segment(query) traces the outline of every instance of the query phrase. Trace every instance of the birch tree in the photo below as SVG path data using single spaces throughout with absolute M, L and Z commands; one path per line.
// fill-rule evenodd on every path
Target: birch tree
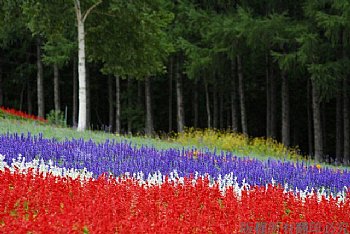
M 79 105 L 78 124 L 77 131 L 84 131 L 87 127 L 87 101 L 86 78 L 86 65 L 85 44 L 85 35 L 86 37 L 85 28 L 85 23 L 87 18 L 90 14 L 98 5 L 102 3 L 102 0 L 95 2 L 89 7 L 85 11 L 82 7 L 82 1 L 78 0 L 73 0 L 76 17 L 77 24 L 78 40 L 78 69 L 79 101 Z

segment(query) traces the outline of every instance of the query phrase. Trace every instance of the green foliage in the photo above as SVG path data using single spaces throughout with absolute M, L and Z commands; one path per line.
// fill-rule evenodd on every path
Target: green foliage
M 22 4 L 22 0 L 2 0 L 0 3 L 0 48 L 7 47 L 15 43 L 16 40 L 21 39 L 24 41 L 28 35 L 28 31 L 25 25 L 26 20 L 22 13 L 20 6 Z
M 0 111 L 0 118 L 2 119 L 6 119 L 4 118 L 9 119 L 19 119 L 21 118 L 11 115 L 9 115 L 5 113 L 1 110 Z
M 61 66 L 65 64 L 69 61 L 71 57 L 72 51 L 76 50 L 76 44 L 66 38 L 61 34 L 52 34 L 54 35 L 50 35 L 48 40 L 43 47 L 44 54 L 43 58 L 43 62 L 47 64 L 55 64 L 55 63 Z
M 322 99 L 328 100 L 335 95 L 337 90 L 336 81 L 347 77 L 349 73 L 348 70 L 348 59 L 345 52 L 348 46 L 349 28 L 348 20 L 350 9 L 349 3 L 341 3 L 338 1 L 329 0 L 323 1 L 307 0 L 304 9 L 307 22 L 305 31 L 301 36 L 297 37 L 297 41 L 300 45 L 297 54 L 300 64 L 306 67 L 311 78 L 319 88 Z
M 144 126 L 144 112 L 141 108 L 137 107 L 124 107 L 121 113 L 121 119 L 123 122 L 127 122 L 130 121 L 133 129 L 137 132 L 141 132 L 143 130 Z
M 163 0 L 154 1 L 110 2 L 103 5 L 106 14 L 98 15 L 96 21 L 92 22 L 92 26 L 89 29 L 90 37 L 87 38 L 89 46 L 88 50 L 91 55 L 91 59 L 103 62 L 102 73 L 117 75 L 123 77 L 130 75 L 136 78 L 140 78 L 164 72 L 165 68 L 164 64 L 168 55 L 172 50 L 172 45 L 165 31 L 166 26 L 173 20 L 173 14 L 161 6 L 165 5 Z
M 70 3 L 41 1 L 25 0 L 21 5 L 23 13 L 27 21 L 26 25 L 30 30 L 34 36 L 40 37 L 46 39 L 43 48 L 44 53 L 43 62 L 47 64 L 57 64 L 62 66 L 68 62 L 72 55 L 72 54 L 77 48 L 75 37 L 76 32 L 74 24 L 75 22 L 73 6 L 69 7 Z
M 46 115 L 46 118 L 49 124 L 54 125 L 57 127 L 67 127 L 67 125 L 65 119 L 64 113 L 62 111 L 58 111 L 52 110 Z

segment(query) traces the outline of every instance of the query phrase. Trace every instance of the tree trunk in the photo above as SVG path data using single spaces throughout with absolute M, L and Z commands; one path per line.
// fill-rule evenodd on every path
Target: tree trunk
M 86 66 L 86 126 L 89 130 L 91 127 L 91 95 L 90 82 L 91 84 L 90 68 L 89 66 Z
M 321 118 L 320 104 L 320 100 L 319 89 L 315 83 L 315 81 L 312 81 L 312 105 L 313 113 L 314 133 L 314 142 L 315 156 L 314 158 L 316 163 L 323 162 L 323 136 Z
M 338 90 L 336 96 L 336 164 L 339 165 L 342 161 L 343 160 L 342 156 L 343 136 L 343 131 L 342 127 L 343 123 L 342 118 L 342 93 L 341 84 L 342 83 L 338 82 Z
M 32 88 L 30 83 L 30 79 L 28 76 L 27 83 L 27 108 L 28 114 L 32 114 L 33 110 L 32 107 L 33 109 L 32 100 Z
M 291 141 L 291 145 L 295 146 L 298 145 L 299 141 L 299 129 L 298 127 L 294 127 L 293 130 L 293 141 Z M 292 122 L 296 123 L 297 119 L 296 121 L 296 117 L 295 119 L 294 117 Z
M 73 95 L 73 108 L 72 112 L 73 122 L 73 127 L 75 128 L 77 127 L 78 113 L 78 94 L 77 75 L 77 60 L 75 56 L 73 59 Z
M 78 64 L 79 86 L 79 107 L 78 126 L 77 130 L 82 131 L 86 130 L 87 126 L 87 99 L 86 78 L 86 74 L 85 53 L 85 34 L 84 23 L 82 20 L 81 12 L 79 10 L 79 14 L 77 15 L 78 31 Z
M 308 127 L 308 146 L 309 156 L 312 156 L 313 154 L 313 123 L 312 118 L 313 120 L 312 113 L 312 96 L 310 91 L 311 89 L 310 80 L 308 80 L 307 83 L 307 109 Z
M 116 81 L 116 118 L 116 133 L 119 134 L 120 134 L 121 130 L 120 113 L 121 109 L 120 96 L 120 79 L 118 75 L 116 77 L 115 75 Z
M 270 72 L 271 92 L 270 96 L 271 100 L 270 109 L 271 107 L 271 117 L 270 115 L 271 120 L 269 121 L 271 121 L 270 126 L 271 124 L 271 138 L 276 139 L 277 137 L 277 123 L 276 119 L 277 115 L 277 101 L 276 103 L 277 98 L 276 93 L 277 95 L 276 88 L 276 78 L 273 71 L 273 65 L 271 62 L 270 69 L 271 69 Z
M 194 123 L 194 128 L 198 128 L 198 78 L 195 78 L 194 82 L 194 86 L 193 95 L 194 95 L 193 100 L 193 108 L 194 116 L 194 120 L 193 125 Z
M 28 114 L 32 114 L 32 92 L 31 88 L 32 88 L 30 83 L 31 81 L 31 77 L 29 74 L 26 79 L 26 84 L 24 85 L 24 89 L 26 89 L 26 96 L 27 112 Z M 30 55 L 28 52 L 26 58 L 26 63 L 29 64 L 30 64 Z M 1 77 L 1 71 L 0 72 L 0 90 L 1 88 L 2 90 Z M 3 94 L 2 93 L 3 91 L 1 90 L 1 94 L 0 96 L 2 99 Z M 0 71 L 1 69 L 1 67 L 0 66 Z M 2 105 L 2 104 L 0 105 L 1 107 Z
M 204 84 L 205 88 L 206 104 L 207 120 L 207 125 L 210 130 L 211 127 L 211 117 L 210 104 L 209 93 L 207 80 L 205 75 L 204 77 Z
M 153 135 L 154 130 L 153 123 L 152 109 L 151 96 L 151 82 L 150 77 L 145 77 L 145 96 L 146 114 L 146 121 L 145 126 L 146 124 L 145 130 L 145 134 L 149 136 Z
M 238 74 L 239 82 L 238 86 L 239 86 L 240 107 L 241 113 L 241 119 L 242 131 L 244 135 L 248 136 L 247 123 L 246 115 L 245 102 L 244 86 L 243 79 L 243 71 L 241 57 L 239 54 L 237 57 Z
M 343 81 L 343 117 L 344 125 L 343 123 L 344 135 L 344 157 L 343 161 L 345 165 L 349 166 L 350 164 L 350 131 L 349 112 L 349 100 L 348 91 L 349 93 L 348 86 L 348 80 L 346 76 Z
M 78 126 L 77 131 L 84 131 L 89 124 L 89 120 L 87 114 L 87 98 L 86 81 L 85 46 L 85 31 L 84 24 L 86 19 L 92 10 L 96 7 L 102 2 L 101 0 L 92 5 L 91 7 L 86 10 L 83 16 L 81 7 L 80 0 L 74 0 L 74 4 L 77 22 L 78 36 L 78 62 L 79 84 L 79 109 Z
M 326 113 L 325 115 L 326 111 L 326 106 L 324 102 L 321 105 L 321 120 L 322 132 L 323 142 L 322 140 L 323 146 L 323 153 L 325 157 L 326 154 L 327 139 L 326 134 Z
M 3 75 L 2 64 L 0 64 L 0 107 L 4 105 L 3 96 L 4 98 L 3 89 Z
M 60 95 L 59 78 L 59 72 L 58 65 L 56 64 L 53 65 L 54 73 L 54 100 L 55 112 L 55 116 L 56 124 L 58 124 L 59 118 L 59 114 L 61 106 L 60 101 Z
M 266 58 L 266 137 L 269 138 L 271 137 L 271 95 L 271 91 L 270 72 L 270 65 L 269 56 L 267 53 Z
M 110 132 L 114 131 L 113 130 L 114 113 L 114 109 L 113 92 L 113 80 L 111 75 L 109 75 L 108 78 L 108 92 L 109 110 L 109 125 L 108 127 Z
M 285 73 L 286 72 L 282 71 L 282 143 L 286 146 L 290 146 L 290 117 L 289 94 L 289 83 L 288 78 Z
M 177 102 L 177 131 L 179 132 L 183 132 L 184 130 L 184 117 L 185 119 L 184 112 L 183 93 L 182 77 L 180 69 L 180 60 L 179 58 L 176 62 L 176 84 Z
M 145 94 L 144 93 L 145 87 L 143 87 L 145 83 L 140 80 L 138 80 L 137 83 L 137 100 L 136 106 L 137 104 L 137 108 L 141 113 L 142 119 L 145 119 L 145 106 L 144 108 L 145 101 L 145 97 L 144 99 Z M 145 120 L 144 124 L 146 122 Z
M 130 111 L 132 108 L 132 79 L 129 75 L 127 82 L 127 87 L 128 93 L 127 100 L 128 110 L 129 110 L 127 118 L 127 131 L 130 136 L 132 133 L 132 129 L 133 117 Z
M 219 109 L 219 125 L 220 129 L 224 129 L 224 95 L 222 95 L 225 93 L 220 91 L 219 94 L 219 104 L 220 102 Z
M 41 58 L 41 41 L 38 37 L 37 39 L 37 82 L 37 89 L 38 107 L 38 116 L 44 118 L 45 116 L 45 105 L 44 94 L 43 75 L 43 66 Z
M 213 94 L 213 128 L 216 129 L 218 128 L 218 107 L 217 90 L 217 83 L 215 74 L 214 72 L 214 77 Z
M 232 76 L 231 78 L 232 82 L 232 86 L 230 90 L 231 90 L 230 94 L 231 102 L 231 119 L 232 131 L 237 132 L 238 130 L 237 110 L 236 99 L 237 101 L 237 96 L 236 77 L 236 71 L 235 60 L 232 60 L 231 63 L 231 72 Z
M 137 99 L 138 106 L 141 110 L 143 107 L 143 90 L 142 83 L 139 79 L 137 83 L 138 87 L 138 91 L 137 96 L 138 94 Z
M 168 106 L 168 130 L 170 133 L 173 129 L 172 123 L 173 121 L 173 117 L 172 119 L 173 113 L 173 58 L 174 57 L 170 56 L 169 63 L 168 80 L 169 78 L 169 89 Z
M 226 130 L 230 129 L 231 124 L 230 120 L 231 121 L 230 117 L 231 119 L 231 109 L 230 108 L 226 110 Z
M 22 84 L 22 87 L 20 97 L 20 109 L 19 107 L 20 111 L 23 111 L 23 101 L 24 103 L 23 99 L 24 93 L 26 86 L 25 84 Z

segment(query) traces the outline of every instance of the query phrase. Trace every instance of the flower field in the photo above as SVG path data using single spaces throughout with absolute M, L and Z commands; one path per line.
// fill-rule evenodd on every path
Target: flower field
M 212 149 L 218 149 L 233 152 L 239 155 L 253 155 L 261 158 L 270 157 L 281 159 L 298 160 L 304 159 L 307 157 L 300 154 L 297 147 L 292 148 L 286 146 L 271 138 L 267 138 L 258 137 L 252 138 L 238 132 L 210 129 L 196 129 L 190 128 L 180 133 L 175 133 L 171 139 L 184 145 L 189 145 L 199 147 L 204 147 Z
M 6 134 L 0 136 L 0 233 L 7 233 L 327 233 L 349 233 L 350 209 L 348 189 L 350 178 L 350 171 L 312 165 L 302 162 L 293 162 L 270 159 L 262 161 L 252 158 L 237 157 L 227 152 L 217 153 L 203 150 L 169 149 L 159 149 L 148 146 L 137 146 L 130 142 L 109 141 L 98 143 L 76 139 L 63 141 L 28 135 Z
M 5 115 L 6 115 L 6 118 L 10 118 L 22 120 L 33 121 L 37 121 L 41 123 L 47 123 L 47 120 L 43 118 L 29 114 L 26 113 L 15 109 L 3 107 L 0 107 L 0 116 Z

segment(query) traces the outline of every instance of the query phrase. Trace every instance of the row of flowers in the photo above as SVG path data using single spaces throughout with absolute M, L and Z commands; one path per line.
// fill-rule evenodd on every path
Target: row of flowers
M 350 218 L 348 214 L 350 210 L 349 196 L 328 196 L 318 193 L 308 193 L 304 198 L 278 185 L 252 186 L 244 183 L 241 187 L 236 183 L 227 186 L 224 193 L 217 179 L 211 182 L 209 177 L 180 177 L 174 174 L 165 177 L 159 173 L 151 174 L 145 180 L 140 173 L 135 175 L 140 178 L 127 176 L 115 178 L 105 174 L 95 178 L 90 177 L 88 172 L 84 171 L 61 169 L 61 172 L 71 171 L 72 173 L 58 173 L 59 168 L 53 166 L 45 165 L 42 161 L 27 162 L 14 160 L 11 165 L 7 165 L 4 161 L 0 162 L 0 232 L 7 233 L 40 233 L 193 233 L 323 233 L 327 232 L 336 233 L 348 233 Z
M 41 136 L 9 134 L 0 136 L 0 154 L 5 155 L 5 160 L 9 164 L 20 155 L 31 161 L 35 159 L 52 160 L 52 164 L 56 166 L 81 170 L 85 168 L 96 177 L 107 172 L 115 176 L 124 175 L 127 171 L 131 174 L 141 172 L 147 175 L 159 171 L 162 175 L 167 175 L 176 170 L 181 177 L 189 176 L 196 172 L 200 175 L 209 174 L 213 179 L 230 175 L 236 178 L 240 184 L 243 180 L 252 185 L 264 186 L 271 182 L 272 177 L 278 184 L 287 184 L 292 188 L 298 188 L 304 190 L 312 187 L 316 189 L 324 188 L 333 193 L 341 192 L 344 188 L 349 186 L 350 180 L 350 171 L 328 168 L 322 168 L 318 165 L 312 165 L 305 162 L 297 162 L 281 161 L 270 159 L 263 161 L 246 157 L 237 157 L 228 152 L 214 153 L 216 152 L 181 149 L 173 149 L 159 150 L 153 147 L 145 146 L 136 146 L 128 142 L 107 141 L 99 144 L 92 141 L 75 140 L 58 141 L 54 139 L 45 139 Z
M 249 191 L 251 187 L 257 186 L 248 184 L 244 178 L 241 182 L 237 181 L 237 177 L 234 177 L 233 172 L 222 177 L 220 174 L 218 178 L 211 177 L 209 174 L 201 175 L 197 172 L 187 177 L 181 177 L 178 172 L 175 170 L 167 175 L 163 174 L 159 171 L 145 175 L 142 171 L 132 174 L 128 172 L 116 177 L 109 173 L 105 173 L 99 176 L 111 178 L 117 182 L 130 179 L 136 181 L 140 186 L 145 187 L 160 186 L 166 183 L 172 183 L 174 186 L 185 185 L 185 179 L 192 179 L 192 185 L 196 184 L 197 180 L 206 181 L 209 187 L 217 187 L 222 194 L 225 195 L 227 190 L 233 190 L 237 197 L 241 197 L 243 191 Z M 0 155 L 0 170 L 5 171 L 6 170 L 12 173 L 28 174 L 32 173 L 41 177 L 52 176 L 64 178 L 78 179 L 83 183 L 89 180 L 95 180 L 92 173 L 85 168 L 80 170 L 73 168 L 68 169 L 59 167 L 53 164 L 52 160 L 45 162 L 42 158 L 41 160 L 35 159 L 32 161 L 27 162 L 24 157 L 20 156 L 17 159 L 13 158 L 10 166 L 5 160 L 5 156 Z M 297 197 L 304 201 L 309 197 L 316 196 L 320 202 L 323 197 L 329 200 L 331 198 L 335 198 L 340 202 L 345 202 L 348 188 L 344 187 L 342 191 L 336 193 L 328 192 L 323 187 L 319 189 L 311 188 L 307 188 L 303 190 L 291 187 L 287 184 L 283 184 L 284 193 L 292 192 Z M 265 185 L 266 191 L 269 185 L 276 187 L 281 187 L 282 185 L 278 183 L 272 178 L 270 182 Z
M 261 161 L 251 158 L 241 158 L 225 152 L 216 153 L 207 150 L 175 149 L 159 150 L 153 147 L 134 145 L 130 142 L 107 141 L 99 144 L 79 139 L 60 141 L 53 139 L 45 139 L 41 136 L 8 134 L 0 136 L 0 233 L 93 233 L 285 233 L 348 233 L 349 228 L 350 197 L 348 192 L 350 172 L 346 170 L 323 168 L 318 165 L 272 160 Z
M 47 120 L 41 117 L 36 116 L 31 114 L 26 113 L 15 109 L 3 107 L 0 107 L 0 112 L 2 112 L 6 114 L 14 117 L 17 118 L 29 120 L 33 120 L 38 121 L 43 123 L 47 123 Z

